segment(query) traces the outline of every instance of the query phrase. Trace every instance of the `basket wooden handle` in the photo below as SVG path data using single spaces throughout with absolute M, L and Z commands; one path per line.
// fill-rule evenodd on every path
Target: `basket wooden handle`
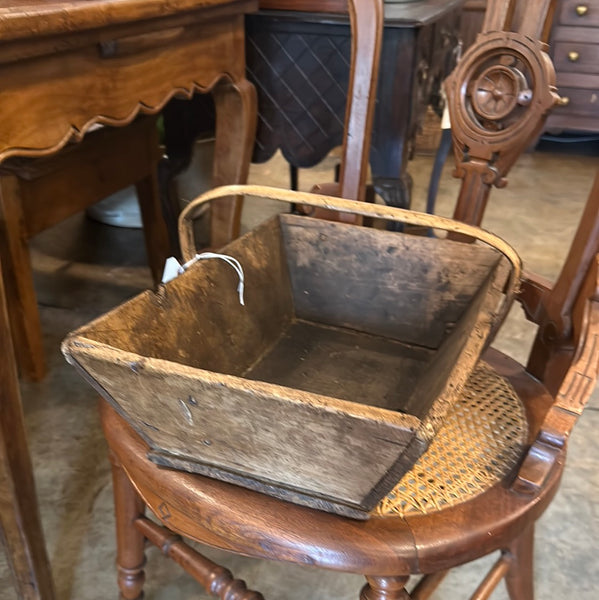
M 316 194 L 257 185 L 230 185 L 215 188 L 201 195 L 186 206 L 179 218 L 179 235 L 182 254 L 184 261 L 190 260 L 196 252 L 192 223 L 205 203 L 221 198 L 233 196 L 255 196 L 292 204 L 301 204 L 390 221 L 443 230 L 476 239 L 494 248 L 503 254 L 512 265 L 509 281 L 506 287 L 505 300 L 498 314 L 499 325 L 507 313 L 518 290 L 522 268 L 520 257 L 509 244 L 497 236 L 478 227 L 466 224 L 449 218 L 393 207 Z

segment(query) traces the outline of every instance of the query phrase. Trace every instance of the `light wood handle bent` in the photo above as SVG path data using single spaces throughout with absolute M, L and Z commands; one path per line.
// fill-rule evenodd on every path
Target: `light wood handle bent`
M 522 267 L 520 258 L 514 249 L 506 242 L 497 236 L 478 227 L 470 225 L 448 218 L 399 208 L 344 199 L 335 197 L 257 185 L 229 185 L 210 190 L 189 203 L 181 213 L 179 219 L 179 236 L 183 259 L 188 262 L 196 253 L 195 241 L 192 224 L 205 203 L 222 198 L 234 196 L 255 196 L 292 204 L 301 204 L 364 216 L 372 218 L 443 230 L 473 238 L 494 248 L 503 254 L 512 265 L 509 281 L 506 287 L 505 300 L 498 314 L 497 324 L 499 325 L 507 313 L 518 290 Z

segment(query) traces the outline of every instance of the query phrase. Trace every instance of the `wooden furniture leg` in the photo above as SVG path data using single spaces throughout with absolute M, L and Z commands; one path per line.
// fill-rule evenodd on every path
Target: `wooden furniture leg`
M 410 596 L 405 589 L 405 585 L 408 580 L 408 576 L 397 576 L 393 577 L 367 577 L 367 583 L 362 589 L 360 595 L 360 600 L 410 600 Z
M 510 600 L 529 600 L 534 598 L 534 573 L 533 569 L 534 543 L 534 522 L 517 538 L 513 541 L 508 550 L 511 556 L 510 566 L 505 578 L 506 585 Z
M 150 542 L 161 549 L 164 555 L 169 557 L 180 565 L 203 586 L 210 595 L 217 597 L 221 600 L 264 600 L 261 593 L 248 589 L 244 581 L 239 579 L 235 579 L 229 570 L 213 562 L 185 544 L 180 536 L 146 518 L 136 519 L 136 526 Z
M 161 282 L 166 258 L 169 254 L 170 244 L 168 231 L 166 227 L 160 200 L 160 194 L 157 171 L 154 171 L 135 184 L 144 232 L 144 239 L 148 264 L 152 273 L 152 277 L 155 283 Z
M 244 183 L 247 178 L 257 122 L 257 104 L 255 88 L 246 79 L 236 84 L 224 79 L 213 90 L 216 114 L 216 130 L 213 175 L 213 186 L 235 183 Z M 239 235 L 242 206 L 242 198 L 227 198 L 213 204 L 211 211 L 211 247 L 219 248 Z
M 49 563 L 46 552 L 37 503 L 31 463 L 27 444 L 15 362 L 12 350 L 11 338 L 4 298 L 3 280 L 0 275 L 0 345 L 4 350 L 0 363 L 0 539 L 4 542 L 18 595 L 21 600 L 51 600 L 55 598 Z
M 6 301 L 9 323 L 11 324 L 13 345 L 16 359 L 22 373 L 33 380 L 40 380 L 44 375 L 46 370 L 42 343 L 41 328 L 27 243 L 28 237 L 20 196 L 20 185 L 17 176 L 8 175 L 0 177 L 0 254 L 4 263 L 3 275 Z
M 145 509 L 143 500 L 138 495 L 115 455 L 111 452 L 110 457 L 112 468 L 113 489 L 115 508 L 117 543 L 117 557 L 118 583 L 122 600 L 137 600 L 143 598 L 143 586 L 145 582 L 145 575 L 144 571 L 145 559 L 144 549 L 145 545 L 145 539 L 135 526 L 135 520 L 144 514 Z

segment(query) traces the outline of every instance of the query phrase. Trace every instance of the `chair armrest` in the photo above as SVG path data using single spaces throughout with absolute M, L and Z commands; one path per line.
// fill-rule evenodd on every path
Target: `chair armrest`
M 572 338 L 569 343 L 564 343 L 561 350 L 554 353 L 548 373 L 555 373 L 554 378 L 561 380 L 554 404 L 548 412 L 535 439 L 526 456 L 512 485 L 512 489 L 520 493 L 535 493 L 541 489 L 549 476 L 559 457 L 565 450 L 568 439 L 573 427 L 583 411 L 595 387 L 599 370 L 599 253 L 592 261 L 572 310 Z M 565 376 L 560 377 L 565 367 Z
M 524 272 L 520 284 L 520 290 L 517 297 L 518 302 L 521 304 L 527 319 L 535 323 L 539 322 L 543 314 L 544 301 L 552 288 L 552 282 L 542 276 L 532 273 Z

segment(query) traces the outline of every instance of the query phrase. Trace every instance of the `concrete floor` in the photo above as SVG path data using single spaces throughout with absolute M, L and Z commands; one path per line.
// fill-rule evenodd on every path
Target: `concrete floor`
M 80 215 L 39 236 L 31 244 L 50 372 L 41 384 L 22 383 L 22 393 L 44 527 L 59 600 L 103 600 L 118 597 L 115 579 L 115 545 L 110 474 L 105 445 L 99 428 L 95 394 L 62 359 L 58 345 L 67 332 L 150 285 L 140 231 L 104 227 Z M 552 278 L 558 272 L 559 260 L 570 240 L 597 167 L 596 148 L 588 157 L 559 147 L 557 152 L 526 153 L 512 172 L 508 189 L 494 193 L 484 225 L 513 243 L 522 254 L 526 266 Z M 536 581 L 538 598 L 570 598 L 594 600 L 599 592 L 599 572 L 596 567 L 599 552 L 599 459 L 599 397 L 596 393 L 571 439 L 568 464 L 560 493 L 537 527 Z M 227 565 L 252 588 L 261 590 L 267 599 L 355 600 L 364 580 L 357 576 L 235 557 L 208 549 L 207 554 Z M 195 600 L 208 597 L 181 569 L 150 548 L 148 554 L 146 600 Z M 444 582 L 433 598 L 465 598 L 475 589 L 483 565 L 475 564 L 456 569 Z M 522 360 L 526 354 L 532 330 L 516 312 L 505 325 L 495 345 Z M 264 165 L 252 166 L 251 181 L 287 187 L 287 170 L 280 157 Z M 422 208 L 430 169 L 430 158 L 418 157 L 410 164 L 414 180 L 414 208 Z M 450 215 L 457 188 L 449 164 L 443 173 L 437 212 Z M 300 185 L 305 190 L 314 182 L 330 180 L 332 160 L 321 167 L 301 174 Z M 5 559 L 0 550 L 0 600 L 15 600 Z M 259 221 L 271 207 L 248 208 L 244 215 L 245 228 Z M 496 600 L 507 598 L 502 584 L 493 596 Z

